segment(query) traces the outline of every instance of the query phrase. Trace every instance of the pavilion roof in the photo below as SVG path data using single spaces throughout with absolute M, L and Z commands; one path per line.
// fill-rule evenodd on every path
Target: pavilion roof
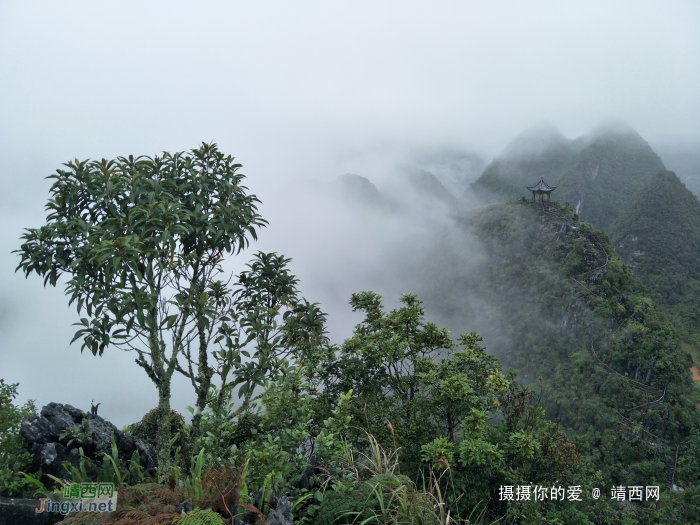
M 550 192 L 557 188 L 555 187 L 557 186 L 552 187 L 550 186 L 541 178 L 539 182 L 535 185 L 531 187 L 527 187 L 527 189 L 531 191 Z

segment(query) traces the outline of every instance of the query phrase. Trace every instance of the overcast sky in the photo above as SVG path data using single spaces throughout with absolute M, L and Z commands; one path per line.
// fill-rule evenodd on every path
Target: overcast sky
M 41 226 L 50 184 L 44 178 L 68 160 L 185 150 L 212 139 L 243 164 L 249 188 L 263 200 L 262 214 L 271 222 L 258 247 L 292 256 L 304 290 L 327 306 L 335 341 L 348 336 L 355 319 L 345 306 L 349 292 L 367 288 L 399 290 L 402 283 L 390 284 L 391 244 L 369 239 L 362 232 L 372 225 L 344 214 L 345 266 L 332 264 L 340 243 L 328 243 L 329 227 L 309 228 L 333 211 L 300 197 L 301 180 L 328 181 L 351 171 L 378 183 L 418 152 L 445 150 L 478 152 L 487 159 L 523 130 L 544 119 L 572 138 L 610 117 L 625 120 L 652 144 L 700 142 L 700 4 L 696 1 L 402 2 L 33 2 L 0 0 L 0 355 L 0 378 L 20 384 L 21 401 L 33 397 L 40 406 L 54 400 L 87 409 L 92 398 L 102 403 L 100 413 L 120 426 L 136 420 L 158 403 L 155 390 L 129 355 L 108 351 L 102 359 L 80 354 L 78 345 L 69 346 L 78 313 L 67 307 L 62 287 L 44 290 L 39 277 L 13 274 L 22 228 Z M 180 381 L 174 390 L 174 407 L 181 412 L 194 401 L 192 391 Z

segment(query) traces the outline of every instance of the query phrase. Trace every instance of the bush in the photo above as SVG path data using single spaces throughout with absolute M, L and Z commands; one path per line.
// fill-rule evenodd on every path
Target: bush
M 31 455 L 28 451 L 26 441 L 19 435 L 19 425 L 23 419 L 36 414 L 36 407 L 31 399 L 21 407 L 16 407 L 11 403 L 17 395 L 18 383 L 8 384 L 0 378 L 0 495 L 14 497 L 29 495 L 33 492 L 33 486 L 18 472 L 27 471 L 31 463 Z
M 159 409 L 156 407 L 143 416 L 141 421 L 128 426 L 127 433 L 135 437 L 143 440 L 149 443 L 155 447 L 156 441 L 158 418 Z M 171 439 L 184 429 L 185 422 L 184 417 L 179 413 L 171 409 L 170 428 Z M 178 443 L 175 443 L 171 451 L 171 456 L 174 456 Z

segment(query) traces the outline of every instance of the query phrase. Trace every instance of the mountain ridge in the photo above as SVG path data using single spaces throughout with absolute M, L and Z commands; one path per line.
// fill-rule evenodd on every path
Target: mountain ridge
M 661 159 L 638 133 L 626 124 L 617 123 L 598 126 L 588 133 L 571 141 L 551 127 L 536 127 L 518 136 L 504 149 L 504 153 L 496 158 L 488 165 L 479 179 L 470 185 L 470 189 L 488 201 L 496 201 L 500 198 L 516 198 L 527 195 L 526 187 L 535 183 L 541 176 L 551 185 L 558 187 L 558 192 L 552 196 L 558 201 L 569 202 L 578 214 L 596 227 L 604 230 L 608 228 L 621 210 L 625 208 L 634 192 L 642 186 L 653 174 L 665 168 Z

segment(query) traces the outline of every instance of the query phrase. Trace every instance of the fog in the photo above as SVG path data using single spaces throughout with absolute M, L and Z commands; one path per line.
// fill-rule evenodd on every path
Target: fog
M 429 287 L 451 264 L 449 279 L 471 278 L 486 262 L 476 241 L 454 226 L 445 203 L 414 188 L 406 177 L 417 170 L 431 171 L 455 197 L 460 197 L 490 159 L 525 129 L 546 120 L 568 137 L 579 136 L 609 117 L 623 120 L 693 173 L 700 134 L 700 11 L 698 2 L 498 2 L 364 2 L 342 3 L 314 2 L 117 2 L 4 2 L 0 3 L 0 295 L 0 378 L 20 385 L 20 402 L 34 398 L 39 406 L 54 400 L 86 409 L 92 399 L 101 404 L 99 413 L 119 426 L 135 421 L 157 404 L 156 390 L 130 355 L 108 349 L 102 358 L 80 353 L 80 344 L 69 345 L 79 314 L 67 305 L 62 286 L 44 288 L 40 277 L 14 274 L 22 229 L 42 226 L 50 183 L 44 178 L 68 160 L 187 150 L 212 140 L 243 164 L 247 187 L 262 200 L 261 213 L 270 223 L 250 251 L 226 262 L 226 271 L 239 271 L 255 250 L 276 251 L 291 258 L 303 294 L 328 312 L 331 339 L 341 342 L 359 319 L 346 304 L 352 291 L 373 290 L 385 296 L 387 306 L 396 306 L 400 293 L 419 292 L 429 308 L 439 292 Z M 392 205 L 385 209 L 351 197 L 337 177 L 350 173 L 369 179 Z M 472 325 L 468 314 L 479 310 L 479 297 L 450 297 L 459 316 L 433 317 L 454 329 L 490 329 Z M 181 412 L 195 401 L 191 387 L 179 378 L 174 385 L 173 407 Z M 440 257 L 446 246 L 451 257 Z

